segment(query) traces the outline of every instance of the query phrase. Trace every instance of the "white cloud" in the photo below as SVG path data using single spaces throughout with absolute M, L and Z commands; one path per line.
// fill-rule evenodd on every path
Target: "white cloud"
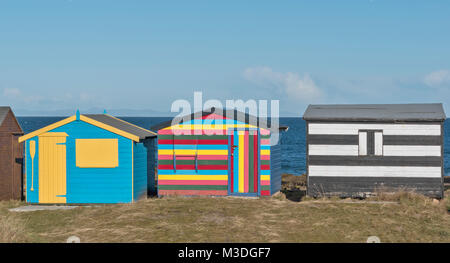
M 270 88 L 285 94 L 291 98 L 303 100 L 307 100 L 319 97 L 323 94 L 317 86 L 314 81 L 309 74 L 304 74 L 302 78 L 298 73 L 289 72 L 285 73 L 275 72 L 269 67 L 256 67 L 245 69 L 243 74 L 246 79 L 258 85 Z
M 4 88 L 3 91 L 3 95 L 6 97 L 17 97 L 21 95 L 21 91 L 19 89 L 15 88 Z
M 431 87 L 446 85 L 450 85 L 450 70 L 440 70 L 438 71 L 432 72 L 425 76 L 424 81 L 425 84 Z

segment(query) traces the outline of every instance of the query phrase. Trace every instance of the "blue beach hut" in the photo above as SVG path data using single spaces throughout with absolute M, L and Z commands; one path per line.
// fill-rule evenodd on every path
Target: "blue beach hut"
M 19 138 L 19 142 L 25 142 L 25 172 L 26 202 L 31 203 L 47 204 L 62 203 L 80 204 L 85 203 L 128 203 L 147 196 L 148 182 L 154 182 L 154 165 L 155 161 L 154 146 L 155 133 L 106 114 L 99 114 L 81 115 L 77 110 L 77 114 L 25 135 Z

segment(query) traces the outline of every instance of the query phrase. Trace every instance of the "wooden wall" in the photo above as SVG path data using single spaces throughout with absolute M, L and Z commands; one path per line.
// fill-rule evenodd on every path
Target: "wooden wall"
M 9 111 L 4 120 L 0 126 L 0 200 L 7 200 L 14 199 L 18 200 L 22 199 L 22 183 L 23 178 L 22 174 L 23 152 L 23 147 L 18 141 L 18 137 L 23 134 L 22 130 L 19 125 L 12 111 Z
M 329 123 L 308 122 L 307 151 L 308 195 L 315 195 L 363 196 L 372 194 L 376 189 L 400 189 L 411 190 L 431 196 L 442 197 L 443 193 L 443 157 L 442 150 L 443 144 L 442 123 L 436 122 L 428 123 Z M 382 131 L 382 147 L 377 154 L 362 155 L 359 150 L 361 146 L 359 132 L 368 130 Z

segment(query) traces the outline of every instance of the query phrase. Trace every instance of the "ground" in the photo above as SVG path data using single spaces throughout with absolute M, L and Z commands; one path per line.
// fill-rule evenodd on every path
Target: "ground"
M 207 197 L 181 197 L 151 198 L 131 204 L 107 205 L 75 208 L 70 210 L 57 210 L 26 212 L 11 212 L 7 209 L 26 205 L 19 201 L 0 202 L 0 242 L 65 242 L 70 235 L 80 236 L 81 242 L 366 242 L 368 236 L 376 235 L 384 242 L 450 242 L 450 190 L 446 190 L 446 198 L 440 202 L 418 195 L 404 192 L 393 195 L 382 194 L 377 197 L 364 200 L 330 198 L 324 199 L 314 199 L 304 196 L 304 179 L 285 175 L 283 179 L 283 191 L 275 196 L 263 198 Z

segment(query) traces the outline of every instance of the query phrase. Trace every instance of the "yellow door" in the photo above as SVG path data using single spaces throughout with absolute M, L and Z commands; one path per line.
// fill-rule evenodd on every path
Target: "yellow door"
M 66 203 L 66 140 L 67 134 L 58 132 L 49 132 L 39 136 L 39 192 L 39 203 Z

